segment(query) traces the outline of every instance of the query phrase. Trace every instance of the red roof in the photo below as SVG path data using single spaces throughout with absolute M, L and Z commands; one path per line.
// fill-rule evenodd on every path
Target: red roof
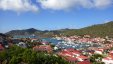
M 108 56 L 106 57 L 113 60 L 113 56 L 112 55 L 108 55 L 110 56 Z
M 0 43 L 0 50 L 3 50 L 4 48 Z
M 80 52 L 75 50 L 76 51 L 71 52 L 74 54 L 82 54 Z
M 113 50 L 109 52 L 109 53 L 113 53 Z
M 64 56 L 73 56 L 77 54 L 81 55 L 80 51 L 76 50 L 72 48 L 67 48 L 69 49 L 65 49 L 61 51 L 59 55 Z
M 78 64 L 91 64 L 91 62 L 87 61 L 83 61 L 81 62 L 76 63 Z
M 73 62 L 77 61 L 77 58 L 73 57 L 66 57 L 66 60 L 69 61 Z
M 41 46 L 36 46 L 32 48 L 35 50 L 43 50 L 41 51 L 46 50 L 47 51 L 52 50 L 51 46 L 49 45 L 39 45 Z
M 88 59 L 88 57 L 81 55 L 82 56 L 78 56 L 77 58 L 86 59 Z
M 70 52 L 66 51 L 62 51 L 61 53 L 60 51 L 60 55 L 65 56 L 68 54 L 68 55 L 72 56 L 74 55 Z
M 110 60 L 110 59 L 106 57 L 107 58 L 102 58 L 105 60 Z
M 61 53 L 65 54 L 66 53 L 71 53 L 67 51 L 62 51 Z

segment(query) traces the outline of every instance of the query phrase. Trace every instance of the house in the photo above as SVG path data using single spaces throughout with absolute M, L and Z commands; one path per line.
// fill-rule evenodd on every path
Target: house
M 88 57 L 86 56 L 80 55 L 82 56 L 79 56 L 75 57 L 79 60 L 77 61 L 83 61 L 88 60 Z
M 67 61 L 71 63 L 76 63 L 78 60 L 72 52 L 76 51 L 72 48 L 68 48 L 70 49 L 65 49 L 58 53 L 58 55 L 62 57 Z
M 109 55 L 113 55 L 113 50 L 111 51 L 109 51 Z
M 62 51 L 57 54 L 60 56 L 65 57 L 69 56 L 67 57 L 74 57 L 74 56 L 71 52 L 67 51 Z
M 77 58 L 73 57 L 67 57 L 64 59 L 71 63 L 76 63 L 77 62 Z
M 76 50 L 71 53 L 75 55 L 73 56 L 80 56 L 82 54 L 78 51 Z
M 89 61 L 83 61 L 81 62 L 76 63 L 78 64 L 91 64 L 91 62 Z
M 20 42 L 16 45 L 21 47 L 23 48 L 26 48 L 27 46 L 24 42 Z
M 75 56 L 80 56 L 81 55 L 80 51 L 76 50 L 72 48 L 68 48 L 68 49 L 61 50 L 67 52 L 68 55 L 69 53 L 72 57 Z
M 113 56 L 109 56 L 107 57 L 102 59 L 102 63 L 103 62 L 106 64 L 113 64 Z
M 3 48 L 2 44 L 0 44 L 0 51 L 4 50 L 4 46 Z
M 98 50 L 100 49 L 96 50 L 95 51 L 94 53 L 98 54 L 102 54 L 103 52 L 103 50 Z
M 41 45 L 33 47 L 33 50 L 37 51 L 48 52 L 48 53 L 52 52 L 52 49 L 50 45 Z
M 58 55 L 62 57 L 68 61 L 72 63 L 76 62 L 77 61 L 83 61 L 88 60 L 88 57 L 81 54 L 81 52 L 72 48 L 68 48 L 70 49 L 65 49 L 58 53 Z
M 74 48 L 67 48 L 69 49 L 65 49 L 59 52 L 58 55 L 64 58 L 70 62 L 83 61 L 84 61 L 88 60 L 89 62 L 89 58 L 88 57 L 83 55 L 81 52 L 81 51 L 73 49 Z M 70 58 L 71 58 L 71 59 L 70 60 Z
M 109 52 L 108 56 L 102 59 L 102 63 L 103 62 L 106 64 L 113 64 L 113 50 L 109 51 Z

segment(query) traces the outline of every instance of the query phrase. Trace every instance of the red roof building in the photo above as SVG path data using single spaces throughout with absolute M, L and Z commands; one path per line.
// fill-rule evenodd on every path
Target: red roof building
M 67 51 L 62 51 L 58 53 L 59 56 L 68 57 L 66 56 L 70 57 L 73 57 L 74 56 L 71 52 Z
M 85 61 L 90 59 L 86 56 L 82 55 L 80 51 L 70 48 L 69 49 L 65 49 L 58 53 L 59 56 L 63 57 L 63 58 L 71 63 L 75 63 L 77 61 Z
M 102 63 L 103 62 L 106 64 L 113 64 L 113 56 L 109 55 L 111 56 L 108 56 L 102 59 Z
M 86 56 L 80 55 L 82 56 L 75 57 L 79 60 L 77 61 L 83 61 L 88 60 L 88 57 Z
M 2 44 L 0 44 L 0 51 L 4 50 L 4 46 L 3 48 Z
M 70 49 L 65 49 L 60 52 L 59 51 L 59 55 L 64 56 L 68 56 L 72 57 L 79 56 L 81 55 L 80 51 L 76 50 L 72 48 L 68 48 Z
M 76 63 L 77 62 L 77 58 L 73 57 L 67 57 L 65 58 L 68 62 L 72 63 Z
M 78 64 L 91 64 L 91 62 L 89 61 L 83 61 L 81 62 L 76 63 Z
M 52 49 L 50 45 L 39 45 L 41 46 L 37 46 L 33 47 L 33 50 L 38 51 L 43 51 L 48 52 L 52 52 Z

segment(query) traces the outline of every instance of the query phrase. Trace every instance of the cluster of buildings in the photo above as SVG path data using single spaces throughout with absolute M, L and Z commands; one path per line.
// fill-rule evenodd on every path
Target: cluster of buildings
M 59 44 L 55 47 L 59 48 L 59 46 L 63 45 L 61 46 L 65 46 L 64 45 L 66 46 L 61 48 L 63 50 L 61 51 L 57 54 L 64 58 L 70 62 L 78 62 L 76 61 L 80 62 L 84 61 L 87 62 L 85 61 L 89 62 L 89 58 L 93 55 L 95 54 L 99 54 L 105 57 L 103 58 L 102 58 L 101 62 L 104 62 L 106 64 L 113 64 L 113 50 L 110 49 L 113 47 L 113 38 L 104 37 L 106 38 L 97 37 L 91 38 L 91 36 L 89 35 L 84 35 L 83 37 L 79 36 L 74 36 L 66 37 L 62 36 L 64 37 L 56 37 L 56 39 L 60 40 L 64 40 L 65 42 L 60 43 L 60 45 Z M 86 47 L 87 48 L 83 48 L 82 45 L 85 45 Z M 75 47 L 77 46 L 81 47 L 79 49 Z M 72 46 L 68 48 L 67 48 L 68 46 Z M 98 59 L 99 58 L 95 59 L 98 60 Z M 71 49 L 71 53 L 70 51 Z M 75 49 L 77 50 L 74 50 Z
M 54 37 L 59 40 L 61 40 L 59 39 L 64 40 L 70 42 L 70 41 L 73 42 L 77 42 L 80 43 L 78 42 L 82 43 L 80 42 L 85 43 L 87 42 L 88 43 L 93 43 L 91 42 L 96 43 L 106 43 L 106 41 L 109 42 L 113 42 L 113 38 L 109 38 L 107 35 L 105 38 L 97 37 L 92 37 L 89 35 L 80 36 L 74 35 L 76 36 L 64 37 L 65 36 L 59 37 Z
M 43 51 L 43 52 L 52 53 L 52 49 L 53 50 L 51 46 L 49 45 L 38 45 L 40 46 L 35 46 L 34 45 L 33 50 L 38 52 Z
M 84 64 L 93 64 L 90 61 L 90 57 L 95 54 L 99 54 L 104 56 L 104 58 L 102 58 L 101 62 L 104 62 L 106 64 L 113 64 L 113 50 L 111 49 L 113 46 L 113 40 L 112 38 L 108 38 L 108 37 L 103 38 L 97 37 L 93 38 L 92 39 L 90 35 L 84 35 L 83 37 L 79 36 L 62 37 L 57 37 L 53 39 L 57 39 L 59 41 L 60 39 L 61 42 L 62 39 L 62 42 L 59 43 L 61 44 L 57 43 L 59 44 L 55 45 L 55 47 L 52 47 L 50 43 L 46 41 L 44 42 L 40 40 L 35 38 L 27 39 L 16 39 L 6 38 L 5 36 L 1 35 L 0 36 L 0 51 L 1 51 L 10 46 L 15 44 L 15 45 L 19 46 L 23 48 L 27 48 L 29 46 L 28 42 L 32 42 L 32 44 L 34 44 L 32 47 L 33 50 L 39 52 L 43 52 L 56 54 L 54 55 L 62 57 L 65 60 L 71 63 Z M 63 46 L 60 46 L 61 45 Z M 97 46 L 98 45 L 100 46 Z M 80 48 L 77 48 L 78 47 Z M 85 47 L 87 48 L 84 48 Z
M 60 56 L 71 63 L 83 64 L 91 64 L 91 63 L 88 56 L 83 55 L 82 52 L 83 51 L 76 50 L 72 48 L 68 48 L 70 49 L 64 49 L 59 52 L 58 53 L 59 57 Z M 85 63 L 83 63 L 83 62 L 84 62 Z
M 66 43 L 71 44 L 83 43 L 87 43 L 93 45 L 92 44 L 96 43 L 94 44 L 101 45 L 102 47 L 106 47 L 109 48 L 113 46 L 113 38 L 110 38 L 107 36 L 103 38 L 101 37 L 92 37 L 89 35 L 80 36 L 74 35 L 76 36 L 64 37 L 65 36 L 59 37 L 54 37 L 59 40 L 64 40 Z M 94 46 L 90 46 L 92 47 Z

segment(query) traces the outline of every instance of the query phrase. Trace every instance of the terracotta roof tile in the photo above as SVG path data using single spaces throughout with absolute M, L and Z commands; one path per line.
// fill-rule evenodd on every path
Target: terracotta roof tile
M 78 64 L 91 64 L 91 62 L 87 61 L 83 61 L 81 62 L 76 63 Z

